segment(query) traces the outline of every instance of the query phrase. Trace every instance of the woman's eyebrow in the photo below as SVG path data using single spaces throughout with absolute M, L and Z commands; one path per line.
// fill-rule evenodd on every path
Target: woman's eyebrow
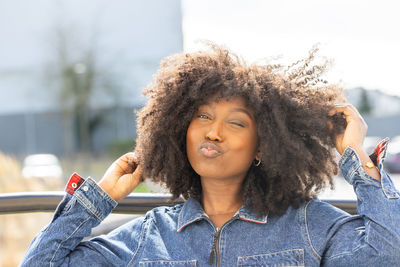
M 245 114 L 252 119 L 254 118 L 253 114 L 251 114 L 248 110 L 241 108 L 234 108 L 229 111 L 234 112 L 240 112 Z

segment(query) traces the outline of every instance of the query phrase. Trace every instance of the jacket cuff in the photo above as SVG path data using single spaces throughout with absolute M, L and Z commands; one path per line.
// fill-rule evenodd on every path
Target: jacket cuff
M 71 199 L 76 199 L 82 206 L 96 217 L 101 221 L 116 207 L 118 203 L 101 188 L 94 180 L 89 177 L 87 179 L 83 179 L 82 177 L 75 173 L 74 173 L 67 184 L 66 190 L 69 195 L 72 195 Z
M 399 198 L 399 193 L 395 187 L 391 179 L 383 169 L 383 165 L 382 165 L 386 150 L 386 141 L 385 148 L 381 152 L 377 154 L 377 162 L 379 171 L 381 175 L 381 181 L 379 181 L 367 174 L 363 168 L 360 160 L 357 154 L 351 147 L 347 147 L 342 156 L 339 162 L 339 167 L 345 179 L 351 184 L 356 187 L 359 184 L 370 185 L 382 188 L 384 193 L 387 198 Z M 386 140 L 385 138 L 380 144 Z M 379 144 L 377 148 L 375 151 L 379 148 Z
M 352 148 L 348 146 L 343 153 L 339 162 L 339 167 L 344 177 L 350 184 L 354 185 L 360 178 L 366 182 L 379 186 L 379 181 L 372 177 L 367 174 L 362 167 L 361 161 L 356 152 Z

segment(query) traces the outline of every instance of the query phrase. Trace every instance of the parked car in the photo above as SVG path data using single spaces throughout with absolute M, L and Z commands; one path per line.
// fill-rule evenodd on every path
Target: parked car
M 58 159 L 55 155 L 51 154 L 33 154 L 26 157 L 23 164 L 22 174 L 24 178 L 49 178 L 62 179 L 62 169 Z
M 385 169 L 389 172 L 392 173 L 400 173 L 400 136 L 398 136 L 393 138 L 389 141 L 386 158 L 384 162 Z

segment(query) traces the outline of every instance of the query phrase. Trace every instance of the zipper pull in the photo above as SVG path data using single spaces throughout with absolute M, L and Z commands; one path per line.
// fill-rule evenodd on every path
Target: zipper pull
M 208 264 L 212 265 L 214 260 L 214 249 L 212 248 L 210 255 Z
M 214 260 L 214 252 L 216 249 L 216 244 L 217 240 L 219 237 L 219 230 L 221 229 L 217 228 L 216 227 L 216 231 L 214 235 L 212 249 L 210 253 L 209 260 L 208 264 L 212 265 Z

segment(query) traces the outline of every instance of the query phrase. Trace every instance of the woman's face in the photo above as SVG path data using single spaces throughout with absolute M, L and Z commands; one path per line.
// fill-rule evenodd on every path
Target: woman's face
M 224 179 L 244 179 L 246 174 L 257 154 L 258 142 L 258 138 L 256 122 L 252 111 L 246 107 L 243 97 L 233 97 L 229 101 L 222 99 L 217 102 L 213 99 L 204 105 L 200 106 L 190 122 L 187 132 L 186 139 L 187 154 L 190 163 L 195 172 L 203 178 Z

